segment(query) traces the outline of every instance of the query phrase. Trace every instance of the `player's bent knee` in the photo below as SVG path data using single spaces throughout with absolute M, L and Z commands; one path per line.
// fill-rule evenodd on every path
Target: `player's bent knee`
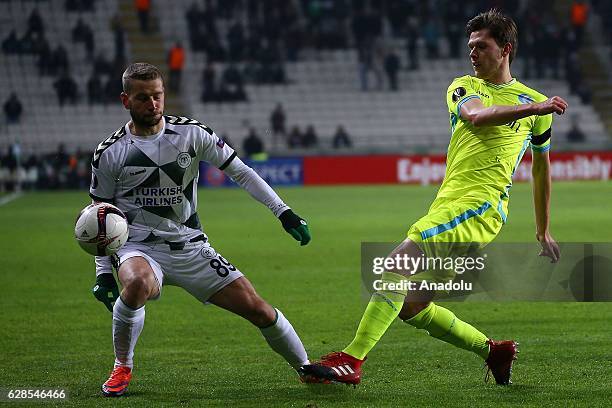
M 128 304 L 132 307 L 141 307 L 148 299 L 156 296 L 159 290 L 155 276 L 148 262 L 143 257 L 135 257 L 129 259 L 121 265 L 118 275 L 123 288 L 121 295 Z
M 405 320 L 409 319 L 415 316 L 423 310 L 428 306 L 430 302 L 405 302 L 403 305 L 399 315 L 399 319 Z
M 246 317 L 251 323 L 258 327 L 264 327 L 269 326 L 274 323 L 276 316 L 276 312 L 272 306 L 271 306 L 260 297 L 256 294 L 246 301 L 248 302 Z

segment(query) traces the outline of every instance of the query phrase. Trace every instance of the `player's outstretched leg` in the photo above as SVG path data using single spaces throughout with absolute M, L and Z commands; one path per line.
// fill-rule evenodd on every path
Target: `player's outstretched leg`
M 291 324 L 279 310 L 272 307 L 258 295 L 250 282 L 244 277 L 240 277 L 226 286 L 210 298 L 210 302 L 224 309 L 228 310 L 245 318 L 259 328 L 266 341 L 273 350 L 284 358 L 297 371 L 302 366 L 309 363 L 306 351 L 299 337 Z
M 372 295 L 361 320 L 353 341 L 341 352 L 333 352 L 323 356 L 320 361 L 302 368 L 301 374 L 312 382 L 336 382 L 356 385 L 360 383 L 362 372 L 361 367 L 368 353 L 379 341 L 393 321 L 399 315 L 407 292 L 381 290 Z M 382 283 L 400 282 L 404 277 L 396 273 L 385 272 L 382 276 Z
M 406 298 L 407 290 L 397 289 L 403 287 L 396 284 L 406 279 L 404 275 L 388 271 L 381 275 L 382 286 L 386 290 L 380 290 L 373 294 L 367 306 L 359 325 L 353 341 L 341 352 L 334 352 L 323 356 L 321 360 L 302 368 L 302 375 L 317 379 L 321 382 L 337 382 L 355 385 L 360 383 L 362 375 L 361 367 L 366 358 L 366 356 L 382 337 L 388 328 L 398 316 Z M 391 259 L 397 255 L 406 255 L 410 257 L 419 257 L 422 253 L 420 249 L 413 241 L 406 239 L 387 256 Z M 389 291 L 385 288 L 395 288 Z
M 132 376 L 134 348 L 144 326 L 145 314 L 145 303 L 147 299 L 157 294 L 159 290 L 152 269 L 146 260 L 141 257 L 135 257 L 127 260 L 121 265 L 118 276 L 123 287 L 121 295 L 115 303 L 113 310 L 113 339 L 115 354 L 115 364 L 110 376 L 102 386 L 102 392 L 104 396 L 111 397 L 121 396 L 126 392 Z
M 497 383 L 503 385 L 510 384 L 511 371 L 513 362 L 516 358 L 517 350 L 517 343 L 513 341 L 501 341 L 497 342 L 489 339 L 488 337 L 471 325 L 457 318 L 453 312 L 432 302 L 428 303 L 425 307 L 420 303 L 406 301 L 399 316 L 403 321 L 417 328 L 425 330 L 433 337 L 463 349 L 471 351 L 483 358 L 490 372 L 492 372 Z

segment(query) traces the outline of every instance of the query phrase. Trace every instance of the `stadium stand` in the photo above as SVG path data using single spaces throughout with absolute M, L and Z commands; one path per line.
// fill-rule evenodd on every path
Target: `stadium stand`
M 144 58 L 166 70 L 167 51 L 178 41 L 187 49 L 180 90 L 167 94 L 166 113 L 191 116 L 209 125 L 239 148 L 253 127 L 271 155 L 327 154 L 334 151 L 331 139 L 341 124 L 351 136 L 352 146 L 341 153 L 414 152 L 443 152 L 448 144 L 449 128 L 445 98 L 446 88 L 453 78 L 471 72 L 461 29 L 454 34 L 461 36 L 459 57 L 450 58 L 454 51 L 449 23 L 456 17 L 462 25 L 450 25 L 463 29 L 464 15 L 457 17 L 457 7 L 441 13 L 431 12 L 434 4 L 450 7 L 454 2 L 402 2 L 414 8 L 414 13 L 396 20 L 393 13 L 399 1 L 372 2 L 377 7 L 389 7 L 374 12 L 381 23 L 376 43 L 383 50 L 394 49 L 399 57 L 399 90 L 390 92 L 384 72 L 382 89 L 376 89 L 375 75 L 370 71 L 370 90 L 362 91 L 359 71 L 360 49 L 353 18 L 357 13 L 353 5 L 366 2 L 324 2 L 313 0 L 272 1 L 263 6 L 241 0 L 225 1 L 175 0 L 169 8 L 160 1 L 152 1 L 149 33 L 141 34 L 133 2 L 116 0 L 84 2 L 85 7 L 77 11 L 67 11 L 65 0 L 3 0 L 0 16 L 0 40 L 8 40 L 13 30 L 18 41 L 25 37 L 32 10 L 38 10 L 50 49 L 62 45 L 67 49 L 71 77 L 76 81 L 78 103 L 60 106 L 54 86 L 58 74 L 40 76 L 37 57 L 32 53 L 3 52 L 0 70 L 0 101 L 5 102 L 14 91 L 24 107 L 17 123 L 0 122 L 0 152 L 2 156 L 17 142 L 23 155 L 34 153 L 56 154 L 60 142 L 67 152 L 90 150 L 130 117 L 116 98 L 102 103 L 88 104 L 87 84 L 95 64 L 91 57 L 102 55 L 111 62 L 117 50 L 113 28 L 119 20 L 126 29 L 121 52 L 125 59 L 102 79 L 117 81 L 126 62 Z M 588 60 L 585 85 L 565 80 L 571 78 L 559 56 L 559 80 L 545 72 L 543 77 L 522 79 L 530 47 L 523 44 L 512 72 L 525 83 L 550 95 L 561 95 L 569 101 L 573 117 L 556 117 L 554 130 L 556 146 L 563 148 L 573 122 L 577 121 L 585 140 L 571 145 L 572 150 L 610 144 L 606 122 L 611 90 L 609 74 L 588 55 L 610 53 L 609 28 L 603 22 L 610 11 L 605 2 L 596 2 L 594 17 L 589 20 L 586 37 L 594 37 L 591 25 L 603 33 L 599 42 L 587 41 L 574 63 Z M 204 68 L 213 60 L 218 80 L 230 64 L 242 71 L 246 101 L 202 101 Z M 270 115 L 279 102 L 285 110 L 287 133 L 296 126 L 303 132 L 311 124 L 320 142 L 314 147 L 289 149 L 285 140 L 272 138 Z M 277 53 L 270 47 L 272 60 L 281 55 L 278 67 L 282 75 L 264 80 L 247 72 L 266 37 L 281 45 Z M 73 43 L 72 30 L 80 19 L 90 26 L 94 34 L 95 53 L 88 52 L 81 43 Z M 563 18 L 568 19 L 571 0 L 554 3 L 556 14 L 547 17 L 546 26 L 562 34 Z M 237 21 L 244 26 L 245 41 L 242 51 L 233 51 L 228 38 Z M 198 28 L 204 30 L 205 44 L 195 43 L 187 15 L 199 6 Z M 419 69 L 412 69 L 407 50 L 415 40 Z M 516 1 L 516 10 L 525 10 L 527 4 L 545 7 L 544 2 Z M 476 1 L 466 1 L 465 15 L 476 11 Z M 521 19 L 537 18 L 537 9 Z M 204 4 L 216 6 L 215 10 L 204 8 Z M 279 16 L 292 21 L 284 25 Z M 587 93 L 576 92 L 576 85 Z
M 45 36 L 52 49 L 61 44 L 69 50 L 70 74 L 77 84 L 78 102 L 74 105 L 59 106 L 57 96 L 53 85 L 57 77 L 39 75 L 38 65 L 38 56 L 32 54 L 10 55 L 3 55 L 0 79 L 1 99 L 5 100 L 10 93 L 15 92 L 23 103 L 23 113 L 19 123 L 8 125 L 3 122 L 0 128 L 0 147 L 4 152 L 9 144 L 19 142 L 24 152 L 51 152 L 56 150 L 59 143 L 64 143 L 69 151 L 75 151 L 78 147 L 91 149 L 130 117 L 117 100 L 101 105 L 87 105 L 87 82 L 92 73 L 93 64 L 82 44 L 72 44 L 72 30 L 80 17 L 91 26 L 95 39 L 95 55 L 105 55 L 107 59 L 111 59 L 114 53 L 113 34 L 109 25 L 117 9 L 117 1 L 104 1 L 103 5 L 98 2 L 92 11 L 76 12 L 67 12 L 64 7 L 65 1 L 49 0 L 47 1 L 2 1 L 3 12 L 1 19 L 0 38 L 4 39 L 12 29 L 17 28 L 18 39 L 25 35 L 26 22 L 32 11 L 38 9 L 44 22 Z
M 339 124 L 343 124 L 353 136 L 355 149 L 359 151 L 403 151 L 424 150 L 443 151 L 448 143 L 449 128 L 445 98 L 446 88 L 453 78 L 471 72 L 465 46 L 460 58 L 426 59 L 425 46 L 422 37 L 418 41 L 420 69 L 415 71 L 401 70 L 399 75 L 400 91 L 394 92 L 373 90 L 364 93 L 359 89 L 358 58 L 356 49 L 324 50 L 302 53 L 303 57 L 296 62 L 287 62 L 285 66 L 289 84 L 275 85 L 246 84 L 247 101 L 229 104 L 201 101 L 202 88 L 201 79 L 207 58 L 203 52 L 192 52 L 188 57 L 184 78 L 189 78 L 188 85 L 183 88 L 183 99 L 192 116 L 199 118 L 220 132 L 226 134 L 239 145 L 251 126 L 255 127 L 264 138 L 267 145 L 272 145 L 269 117 L 276 104 L 281 101 L 286 109 L 288 126 L 298 125 L 301 129 L 312 123 L 323 140 L 316 152 L 323 153 L 329 150 L 333 133 Z M 602 121 L 592 106 L 582 103 L 577 95 L 571 95 L 566 80 L 534 79 L 523 82 L 550 95 L 564 95 L 572 107 L 572 114 L 580 118 L 581 129 L 587 136 L 587 142 L 598 143 L 609 140 Z M 168 49 L 174 40 L 189 43 L 185 13 L 193 2 L 182 0 L 160 21 Z M 385 47 L 400 50 L 401 67 L 407 67 L 406 40 L 387 35 Z M 555 134 L 563 135 L 562 144 L 571 126 L 570 118 L 560 117 L 555 119 Z M 227 35 L 231 21 L 217 17 L 215 24 L 222 42 Z M 449 47 L 447 39 L 440 37 L 440 54 L 447 55 Z M 523 72 L 523 61 L 519 58 L 512 68 L 516 74 Z M 216 62 L 217 74 L 225 68 L 227 62 Z M 277 152 L 286 153 L 285 146 L 277 143 L 274 147 Z M 370 84 L 374 82 L 370 73 Z

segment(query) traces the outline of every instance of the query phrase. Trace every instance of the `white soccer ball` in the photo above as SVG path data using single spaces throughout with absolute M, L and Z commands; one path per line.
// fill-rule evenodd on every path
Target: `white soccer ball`
M 106 256 L 114 254 L 124 245 L 128 238 L 128 225 L 127 218 L 121 210 L 113 205 L 106 203 L 96 203 L 88 206 L 82 210 L 77 218 L 75 226 L 75 237 L 81 248 L 91 255 Z

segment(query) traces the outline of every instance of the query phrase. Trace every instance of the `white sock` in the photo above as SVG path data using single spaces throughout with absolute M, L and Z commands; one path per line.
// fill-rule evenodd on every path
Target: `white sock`
M 128 306 L 122 301 L 120 296 L 115 303 L 113 310 L 113 339 L 115 354 L 115 366 L 124 366 L 133 367 L 133 359 L 134 349 L 139 336 L 143 329 L 145 317 L 145 307 L 143 306 L 138 309 L 133 309 Z
M 265 328 L 260 329 L 267 342 L 274 351 L 282 356 L 293 368 L 297 369 L 302 366 L 309 363 L 306 351 L 299 337 L 291 324 L 279 310 L 275 309 L 277 316 L 276 320 L 274 324 Z

